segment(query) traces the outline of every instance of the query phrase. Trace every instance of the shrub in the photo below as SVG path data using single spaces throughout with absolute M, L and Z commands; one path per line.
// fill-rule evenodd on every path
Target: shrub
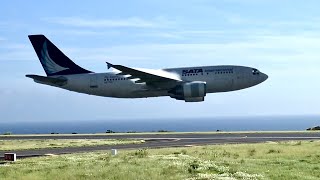
M 141 149 L 137 150 L 134 154 L 136 156 L 140 158 L 143 158 L 148 156 L 148 152 L 147 149 Z
M 194 160 L 196 161 L 193 161 L 193 162 L 189 164 L 188 171 L 188 172 L 192 174 L 197 173 L 197 170 L 199 167 L 200 166 L 198 161 Z
M 267 153 L 267 154 L 276 153 L 281 153 L 281 151 L 280 150 L 270 149 L 269 150 Z
M 231 153 L 225 150 L 224 150 L 222 154 L 223 157 L 230 157 L 231 155 Z
M 302 145 L 302 143 L 303 142 L 299 141 L 298 142 L 293 145 Z
M 187 154 L 187 150 L 186 149 L 182 149 L 184 150 L 181 150 L 181 154 L 186 155 Z
M 248 152 L 249 156 L 254 156 L 256 154 L 256 150 L 254 149 L 250 149 Z
M 136 131 L 128 131 L 125 133 L 139 133 Z
M 173 152 L 174 155 L 178 155 L 181 154 L 186 155 L 187 154 L 187 150 L 183 149 L 181 151 L 177 151 Z
M 158 132 L 170 132 L 172 131 L 164 130 L 158 130 Z

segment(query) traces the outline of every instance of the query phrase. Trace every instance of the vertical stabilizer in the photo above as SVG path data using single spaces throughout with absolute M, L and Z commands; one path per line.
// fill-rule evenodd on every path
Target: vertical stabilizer
M 30 35 L 28 36 L 41 63 L 47 75 L 48 76 L 59 75 L 80 74 L 86 73 L 90 73 L 92 72 L 85 69 L 84 69 L 77 65 L 71 60 L 62 52 L 49 40 L 43 35 Z

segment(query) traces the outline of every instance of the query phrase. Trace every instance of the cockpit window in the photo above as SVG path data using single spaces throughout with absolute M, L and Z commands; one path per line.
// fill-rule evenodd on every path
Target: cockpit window
M 260 71 L 259 73 L 259 70 L 255 69 L 252 69 L 252 74 L 255 75 L 259 75 Z

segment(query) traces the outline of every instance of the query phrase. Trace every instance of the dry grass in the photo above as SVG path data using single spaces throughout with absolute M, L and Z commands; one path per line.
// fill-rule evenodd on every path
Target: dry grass
M 0 140 L 0 150 L 16 150 L 35 149 L 52 148 L 73 147 L 91 146 L 106 145 L 128 144 L 137 143 L 142 143 L 145 141 L 137 140 L 132 140 L 124 139 L 126 140 L 112 139 L 48 139 L 44 140 Z

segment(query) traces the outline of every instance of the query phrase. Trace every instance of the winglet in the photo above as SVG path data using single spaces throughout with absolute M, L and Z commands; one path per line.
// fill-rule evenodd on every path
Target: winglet
M 107 64 L 108 69 L 109 69 L 114 66 L 112 65 L 114 64 L 112 64 L 108 62 L 106 62 Z

